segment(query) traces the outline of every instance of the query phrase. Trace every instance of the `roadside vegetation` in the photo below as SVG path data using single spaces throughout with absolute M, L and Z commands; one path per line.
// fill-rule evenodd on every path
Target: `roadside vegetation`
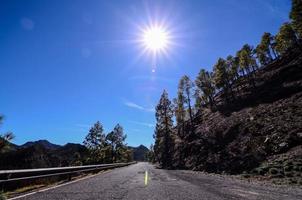
M 59 145 L 53 144 L 45 140 L 40 140 L 26 143 L 22 145 L 16 145 L 10 142 L 15 136 L 11 133 L 7 133 L 0 136 L 0 169 L 28 169 L 32 168 L 55 167 L 74 166 L 94 164 L 112 163 L 119 162 L 129 162 L 133 161 L 134 154 L 135 152 L 136 157 L 141 155 L 137 155 L 139 148 L 127 146 L 125 142 L 126 136 L 121 125 L 117 124 L 112 131 L 107 134 L 104 133 L 103 128 L 100 122 L 96 122 L 89 130 L 83 142 L 84 145 L 80 144 L 68 143 L 64 145 Z M 139 154 L 145 153 L 143 151 Z
M 133 153 L 131 149 L 126 145 L 125 140 L 127 136 L 124 133 L 122 125 L 117 124 L 112 131 L 107 134 L 104 134 L 103 127 L 98 120 L 91 128 L 85 139 L 83 143 L 87 148 L 89 152 L 89 155 L 84 163 L 90 164 L 103 163 L 126 162 L 131 162 L 133 159 Z
M 9 133 L 0 134 L 0 153 L 1 153 L 7 150 L 7 149 L 9 145 L 8 146 L 10 139 L 11 141 L 14 137 L 13 133 L 11 132 L 7 132 Z M 4 118 L 1 114 L 0 117 L 0 127 L 2 123 Z

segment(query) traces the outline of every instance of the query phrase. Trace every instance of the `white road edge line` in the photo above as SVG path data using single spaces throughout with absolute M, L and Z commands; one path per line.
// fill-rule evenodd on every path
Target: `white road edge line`
M 94 177 L 98 175 L 104 174 L 109 172 L 112 170 L 107 170 L 109 171 L 105 171 L 102 173 L 96 173 L 98 174 L 82 177 L 84 178 L 76 179 L 76 180 L 65 183 L 64 183 L 50 187 L 43 189 L 33 192 L 32 192 L 22 195 L 7 199 L 8 200 L 13 200 L 22 198 L 28 196 L 41 192 L 43 192 L 54 189 L 60 187 L 74 183 L 80 181 L 90 178 Z

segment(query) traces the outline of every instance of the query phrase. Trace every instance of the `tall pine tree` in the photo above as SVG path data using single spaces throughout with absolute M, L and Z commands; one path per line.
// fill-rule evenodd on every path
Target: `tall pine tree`
M 103 162 L 104 157 L 103 156 L 101 152 L 102 148 L 104 148 L 106 144 L 105 135 L 104 131 L 103 133 L 103 127 L 102 125 L 98 120 L 89 131 L 89 132 L 85 138 L 84 142 L 83 142 L 85 146 L 86 146 L 90 153 L 90 162 L 93 163 L 98 163 Z
M 172 121 L 173 115 L 173 111 L 172 104 L 168 97 L 168 92 L 164 91 L 157 106 L 156 107 L 156 125 L 155 132 L 154 136 L 155 140 L 154 150 L 155 156 L 156 161 L 164 168 L 169 168 L 172 166 L 173 150 L 174 146 L 173 139 L 173 119 Z
M 277 35 L 276 36 L 276 49 L 278 52 L 281 55 L 285 53 L 290 49 L 298 45 L 298 39 L 297 39 L 295 31 L 293 29 L 291 24 L 289 23 L 284 23 L 280 28 L 280 29 Z
M 292 24 L 293 27 L 297 34 L 300 39 L 302 39 L 302 1 L 300 0 L 292 0 L 292 9 L 290 13 L 290 17 Z
M 10 146 L 8 145 L 10 140 L 11 140 L 15 137 L 14 136 L 11 132 L 7 132 L 9 133 L 6 133 L 2 135 L 0 135 L 0 154 L 3 151 L 5 151 L 6 147 Z M 1 114 L 0 116 L 0 125 L 1 125 L 3 120 L 3 116 Z
M 230 82 L 230 71 L 229 67 L 224 59 L 221 58 L 220 57 L 214 66 L 213 71 L 214 71 L 213 78 L 215 85 L 218 88 L 216 89 L 221 89 L 221 87 L 226 95 L 226 99 L 228 102 L 230 95 L 234 100 L 234 96 Z
M 195 95 L 196 97 L 196 101 L 198 104 L 198 98 L 206 104 L 210 103 L 209 104 L 211 108 L 212 108 L 215 103 L 214 99 L 215 89 L 213 81 L 213 75 L 207 71 L 203 69 L 201 69 L 195 81 L 196 89 Z
M 127 136 L 124 134 L 123 127 L 119 124 L 117 124 L 114 128 L 114 130 L 109 133 L 106 137 L 106 139 L 110 146 L 111 150 L 111 161 L 114 162 L 118 161 L 122 159 L 124 153 L 126 153 L 127 149 L 126 144 L 125 146 L 124 142 Z
M 193 123 L 193 119 L 192 104 L 193 89 L 194 85 L 193 83 L 188 76 L 184 75 L 180 80 L 178 88 L 179 88 L 178 91 L 182 93 L 184 100 L 185 106 L 186 104 L 186 110 L 188 111 L 188 115 L 190 120 L 191 125 Z

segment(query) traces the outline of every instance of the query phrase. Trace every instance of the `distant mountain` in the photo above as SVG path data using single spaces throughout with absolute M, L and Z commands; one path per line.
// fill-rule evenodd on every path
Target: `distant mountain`
M 18 147 L 21 148 L 25 148 L 36 145 L 37 144 L 41 145 L 42 146 L 46 149 L 50 150 L 54 150 L 59 148 L 63 146 L 61 146 L 56 144 L 51 143 L 47 140 L 40 140 L 36 141 L 33 141 L 27 142 L 24 144 Z
M 9 148 L 4 152 L 0 155 L 0 169 L 13 169 L 36 168 L 55 167 L 77 165 L 82 165 L 87 157 L 88 152 L 85 146 L 80 144 L 75 144 L 69 143 L 63 146 L 58 145 L 50 143 L 46 140 L 38 140 L 40 141 L 28 142 L 19 146 L 18 145 L 10 144 L 10 148 Z
M 128 147 L 131 148 L 133 151 L 133 160 L 138 161 L 147 161 L 146 156 L 146 155 L 149 151 L 149 149 L 143 145 L 141 145 L 137 147 Z
M 27 146 L 29 147 L 18 148 L 15 150 L 8 151 L 5 153 L 0 154 L 0 169 L 18 169 L 37 168 L 50 167 L 51 165 L 49 157 L 49 150 L 48 150 L 43 146 L 39 144 L 35 144 L 31 145 Z
M 0 154 L 0 169 L 25 169 L 34 168 L 57 167 L 66 166 L 81 165 L 87 163 L 88 151 L 84 145 L 72 143 L 68 143 L 64 146 L 51 143 L 46 140 L 39 140 L 35 141 L 27 142 L 22 145 L 16 145 L 12 143 L 9 143 L 9 147 L 5 151 Z M 136 147 L 128 147 L 133 150 L 133 159 L 137 161 L 146 161 L 145 156 L 149 149 L 141 144 L 140 146 Z

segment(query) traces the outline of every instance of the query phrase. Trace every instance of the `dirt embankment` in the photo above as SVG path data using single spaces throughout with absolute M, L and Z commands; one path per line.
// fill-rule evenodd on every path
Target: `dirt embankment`
M 243 80 L 235 86 L 234 91 L 238 91 L 236 98 L 232 103 L 225 103 L 221 100 L 224 94 L 216 96 L 218 104 L 216 111 L 212 111 L 206 108 L 194 118 L 194 129 L 190 131 L 190 126 L 186 124 L 186 136 L 182 139 L 178 140 L 179 144 L 184 146 L 183 155 L 184 159 L 182 164 L 185 168 L 197 170 L 203 170 L 208 172 L 238 174 L 243 173 L 274 177 L 301 177 L 302 155 L 301 151 L 302 139 L 302 54 L 297 52 L 289 55 L 285 58 L 277 61 L 257 71 L 255 75 L 255 79 L 256 87 L 254 88 L 247 83 L 248 80 Z M 287 155 L 281 159 L 279 155 Z M 297 178 L 297 182 L 302 181 L 301 178 Z

